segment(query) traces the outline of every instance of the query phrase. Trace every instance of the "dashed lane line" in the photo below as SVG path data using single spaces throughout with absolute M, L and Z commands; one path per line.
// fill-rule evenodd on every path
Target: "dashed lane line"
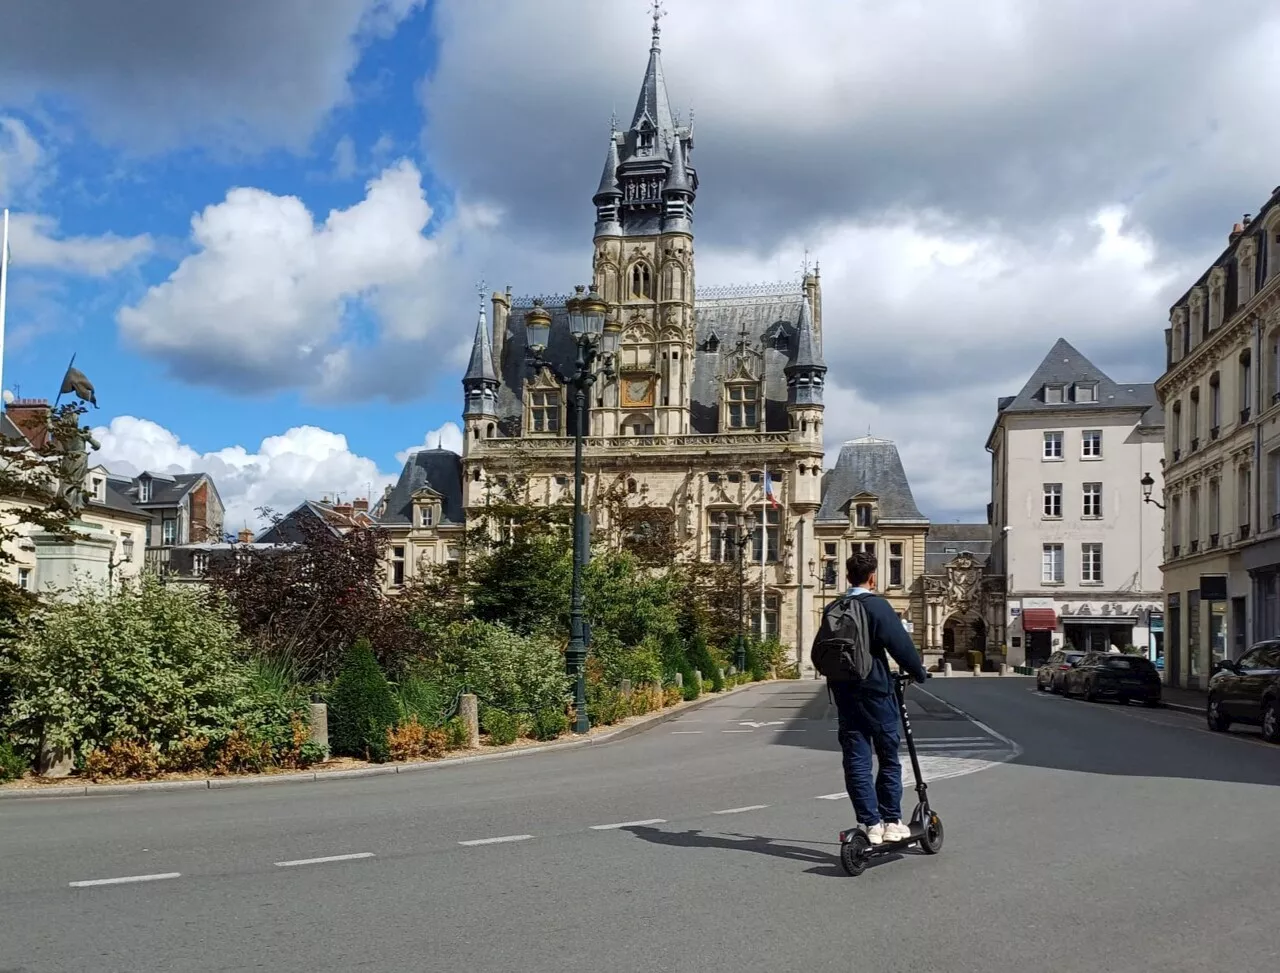
M 757 810 L 765 809 L 770 806 L 766 804 L 753 805 L 716 811 L 715 814 L 721 815 L 742 813 Z
M 273 863 L 278 867 L 294 867 L 371 858 L 376 856 L 372 853 L 365 852 L 348 854 L 287 861 Z
M 123 884 L 147 882 L 166 880 L 181 877 L 181 873 L 157 873 L 159 874 L 140 875 L 103 879 L 76 881 L 68 883 L 71 888 L 80 888 Z
M 457 842 L 459 845 L 471 847 L 476 846 L 495 844 L 503 844 L 523 841 L 532 839 L 534 836 L 530 834 L 524 834 L 522 835 L 512 835 L 462 841 Z
M 603 831 L 606 830 L 615 830 L 628 827 L 653 825 L 666 823 L 666 819 L 648 819 L 591 826 L 591 830 Z

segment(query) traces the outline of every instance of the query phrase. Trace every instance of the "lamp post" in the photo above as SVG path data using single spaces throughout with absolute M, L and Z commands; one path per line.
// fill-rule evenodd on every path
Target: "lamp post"
M 1142 489 L 1144 503 L 1148 503 L 1153 504 L 1162 510 L 1166 509 L 1164 504 L 1152 498 L 1152 493 L 1155 482 L 1149 472 L 1145 472 L 1140 481 Z
M 539 300 L 526 316 L 527 361 L 530 365 L 548 369 L 562 385 L 572 389 L 574 394 L 574 484 L 573 561 L 570 603 L 570 639 L 566 655 L 566 668 L 574 683 L 575 733 L 584 734 L 590 729 L 585 696 L 585 666 L 588 649 L 588 640 L 583 616 L 582 577 L 589 541 L 583 502 L 583 455 L 585 419 L 589 390 L 599 376 L 612 379 L 621 330 L 615 321 L 606 322 L 607 305 L 593 287 L 589 294 L 583 285 L 576 285 L 574 296 L 566 302 L 570 334 L 576 350 L 573 373 L 564 373 L 545 356 L 550 335 L 551 317 Z
M 754 513 L 750 513 L 744 518 L 741 512 L 736 512 L 734 525 L 739 528 L 737 535 L 732 541 L 736 548 L 738 572 L 738 633 L 735 654 L 735 667 L 738 672 L 744 671 L 746 666 L 745 630 L 744 596 L 745 590 L 745 566 L 744 555 L 745 547 L 753 538 L 757 523 Z M 729 517 L 725 512 L 721 512 L 717 518 L 721 541 L 721 559 L 728 543 Z
M 820 601 L 823 608 L 825 608 L 825 592 L 827 587 L 828 565 L 827 559 L 824 558 L 820 570 L 817 562 L 811 558 L 808 563 L 809 575 L 820 583 Z

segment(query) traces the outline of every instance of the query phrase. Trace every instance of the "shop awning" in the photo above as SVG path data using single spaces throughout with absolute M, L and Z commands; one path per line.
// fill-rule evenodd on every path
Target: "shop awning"
M 1051 608 L 1028 608 L 1021 611 L 1021 624 L 1024 632 L 1043 631 L 1052 631 L 1056 629 L 1058 621 L 1056 610 Z

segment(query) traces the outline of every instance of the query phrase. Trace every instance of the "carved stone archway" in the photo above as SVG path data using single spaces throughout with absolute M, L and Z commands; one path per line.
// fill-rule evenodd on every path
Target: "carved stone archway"
M 943 661 L 944 654 L 954 662 L 965 663 L 964 654 L 972 648 L 982 651 L 987 659 L 999 654 L 1002 629 L 1000 624 L 1004 611 L 1003 580 L 987 575 L 985 566 L 969 552 L 962 552 L 944 566 L 944 572 L 928 576 L 924 580 L 926 623 L 925 637 L 920 646 L 928 663 L 936 664 Z

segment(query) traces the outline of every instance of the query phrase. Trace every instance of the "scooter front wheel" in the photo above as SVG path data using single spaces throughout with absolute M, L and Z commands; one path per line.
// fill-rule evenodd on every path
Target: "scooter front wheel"
M 940 817 L 936 812 L 930 811 L 929 819 L 925 822 L 923 833 L 920 840 L 920 846 L 924 852 L 931 855 L 938 854 L 943 847 L 944 835 L 944 828 Z
M 870 843 L 864 835 L 857 834 L 842 843 L 840 856 L 842 866 L 849 876 L 857 877 L 862 874 L 867 867 L 866 854 L 870 849 Z

